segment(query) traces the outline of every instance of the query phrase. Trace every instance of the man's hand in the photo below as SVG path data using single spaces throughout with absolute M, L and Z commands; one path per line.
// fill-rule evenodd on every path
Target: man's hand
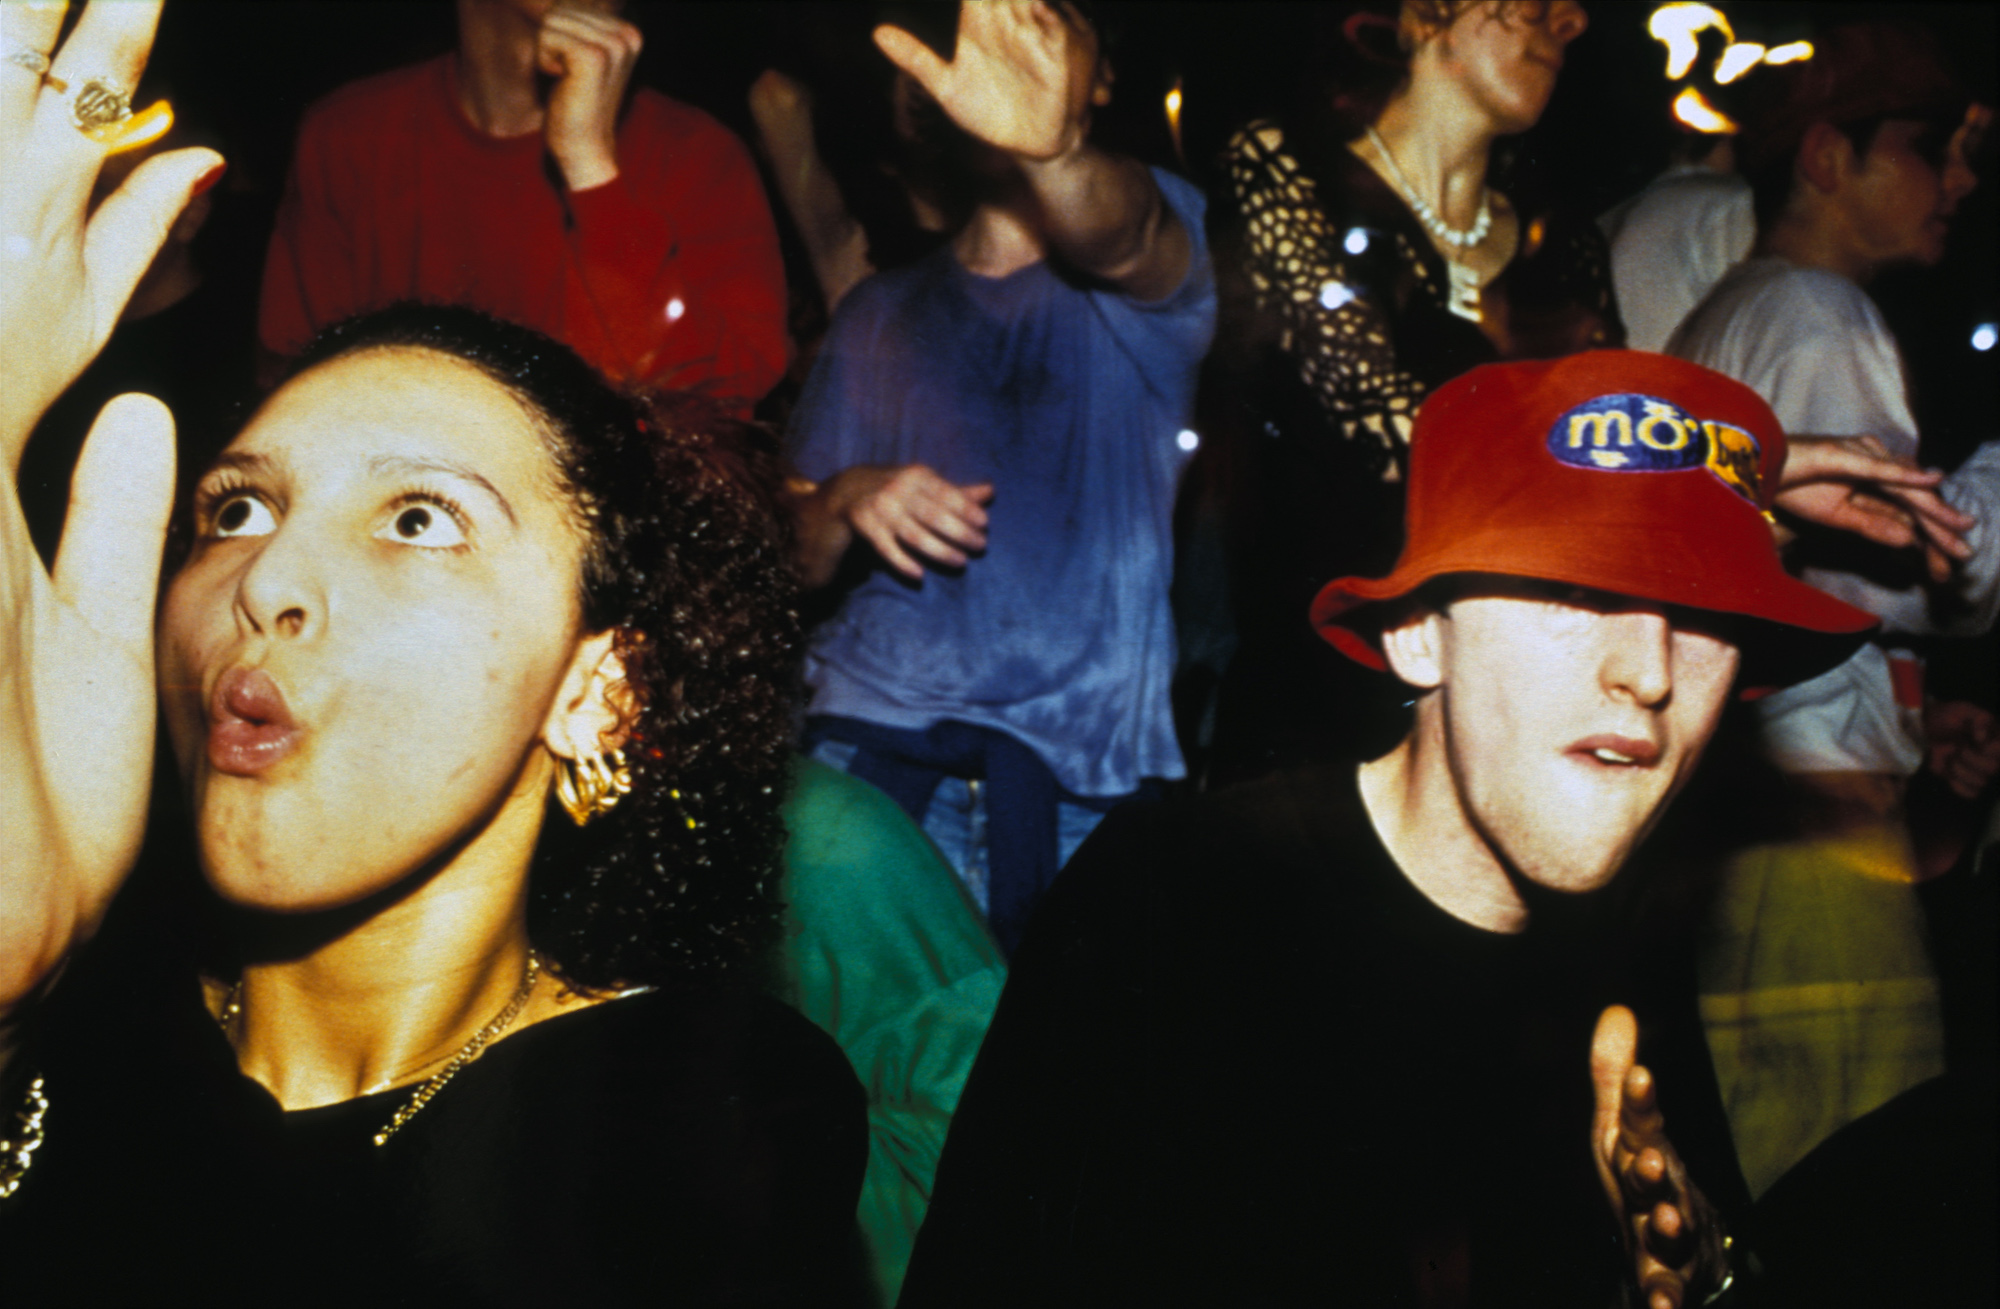
M 803 580 L 810 590 L 831 580 L 840 559 L 857 535 L 866 540 L 892 569 L 916 581 L 925 574 L 921 558 L 946 567 L 965 567 L 970 553 L 986 549 L 987 505 L 994 496 L 992 484 L 955 485 L 924 465 L 885 466 L 861 465 L 846 469 L 796 499 Z
M 1967 559 L 1972 551 L 1961 536 L 1977 521 L 1951 507 L 1934 491 L 1944 474 L 1891 457 L 1878 439 L 1868 436 L 1849 438 L 1801 436 L 1789 440 L 1787 458 L 1774 499 L 1778 508 L 1817 525 L 1853 532 L 1894 549 L 1921 546 L 1933 581 L 1947 581 L 1954 561 Z
M 617 178 L 616 135 L 619 108 L 643 43 L 637 27 L 605 12 L 575 3 L 557 3 L 544 18 L 538 38 L 536 57 L 538 70 L 556 78 L 546 110 L 544 137 L 571 191 L 582 191 L 603 185 Z
M 1080 148 L 1087 137 L 1091 106 L 1098 86 L 1099 50 L 1095 33 L 1068 5 L 1032 0 L 982 0 L 961 5 L 954 58 L 948 63 L 908 32 L 887 24 L 874 30 L 874 39 L 889 59 L 923 86 L 958 125 L 972 135 L 1025 161 L 1049 161 Z
M 1924 713 L 1928 770 L 1938 775 L 1955 794 L 1967 800 L 1977 799 L 2000 769 L 2000 728 L 1993 714 L 1976 703 L 1965 701 L 1933 701 L 1926 704 Z
M 947 567 L 964 567 L 969 560 L 968 551 L 984 551 L 988 518 L 984 507 L 995 494 L 991 484 L 957 486 L 924 465 L 899 466 L 859 466 L 845 470 L 834 479 L 836 507 L 855 533 L 866 539 L 893 569 L 913 579 L 921 579 L 924 569 L 912 553 Z
M 909 33 L 891 26 L 878 27 L 873 36 L 886 55 L 933 97 L 963 130 L 1012 156 L 1033 193 L 1045 245 L 1067 265 L 1144 302 L 1168 296 L 1187 279 L 1194 241 L 1164 200 L 1149 169 L 1138 160 L 1101 151 L 1087 144 L 1091 108 L 1109 102 L 1110 84 L 1093 30 L 1070 5 L 1031 0 L 981 0 L 961 5 L 954 58 L 947 63 Z
M 1631 1010 L 1613 1005 L 1601 1014 L 1591 1046 L 1591 1071 L 1597 1099 L 1591 1141 L 1600 1179 L 1625 1236 L 1635 1280 L 1651 1309 L 1680 1309 L 1718 1288 L 1728 1276 L 1724 1240 L 1718 1218 L 1690 1179 L 1666 1135 L 1650 1070 L 1636 1063 L 1637 1025 Z

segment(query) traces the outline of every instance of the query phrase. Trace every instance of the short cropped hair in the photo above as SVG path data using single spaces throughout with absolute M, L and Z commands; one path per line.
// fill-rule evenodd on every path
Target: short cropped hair
M 1860 156 L 1867 153 L 1881 124 L 1891 120 L 1919 120 L 1929 128 L 1919 146 L 1932 150 L 1938 162 L 1971 101 L 1928 30 L 1890 23 L 1863 23 L 1837 27 L 1816 38 L 1811 59 L 1760 69 L 1743 86 L 1740 104 L 1745 125 L 1738 144 L 1738 167 L 1751 186 L 1757 219 L 1762 226 L 1776 219 L 1792 196 L 1799 149 L 1808 130 L 1821 121 L 1842 130 Z

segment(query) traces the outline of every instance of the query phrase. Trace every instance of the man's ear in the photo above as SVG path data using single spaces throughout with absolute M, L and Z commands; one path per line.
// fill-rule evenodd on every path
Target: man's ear
M 615 648 L 615 629 L 582 637 L 566 672 L 542 732 L 542 741 L 558 758 L 573 759 L 622 747 L 629 736 L 635 708 L 622 661 Z
M 1423 46 L 1447 30 L 1451 24 L 1447 21 L 1442 22 L 1430 17 L 1419 6 L 1403 5 L 1399 7 L 1396 23 L 1398 43 L 1402 50 L 1412 56 Z
M 1853 142 L 1845 133 L 1831 123 L 1817 120 L 1807 128 L 1801 140 L 1795 165 L 1795 176 L 1822 194 L 1831 195 L 1838 191 L 1841 184 L 1858 164 Z
M 1381 644 L 1391 671 L 1406 684 L 1423 691 L 1436 689 L 1443 681 L 1442 649 L 1446 616 L 1442 611 L 1427 605 L 1417 605 L 1405 610 L 1386 625 L 1381 634 Z

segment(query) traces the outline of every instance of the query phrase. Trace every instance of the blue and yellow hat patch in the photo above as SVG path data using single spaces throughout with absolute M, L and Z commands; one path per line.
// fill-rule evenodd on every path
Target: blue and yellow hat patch
M 1547 438 L 1548 449 L 1562 463 L 1596 472 L 1659 472 L 1704 467 L 1744 499 L 1761 508 L 1761 446 L 1749 432 L 1731 425 L 1697 418 L 1676 404 L 1643 394 L 1621 393 L 1596 397 L 1568 410 L 1557 419 Z

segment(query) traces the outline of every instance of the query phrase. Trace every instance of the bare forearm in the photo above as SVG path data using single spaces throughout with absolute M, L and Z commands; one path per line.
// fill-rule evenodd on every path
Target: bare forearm
M 779 187 L 787 209 L 799 230 L 830 313 L 847 291 L 874 270 L 867 260 L 867 239 L 864 231 L 847 210 L 838 188 L 814 155 L 808 155 L 792 167 L 791 177 L 781 171 Z
M 866 260 L 866 234 L 848 211 L 840 190 L 818 155 L 808 116 L 801 113 L 782 124 L 759 122 L 760 134 L 772 168 L 779 194 L 805 245 L 830 312 L 847 290 L 872 271 Z
M 853 529 L 837 503 L 837 478 L 817 484 L 797 480 L 787 487 L 787 496 L 794 514 L 797 565 L 801 584 L 808 591 L 816 590 L 830 583 L 853 539 Z
M 1139 299 L 1160 299 L 1174 290 L 1185 276 L 1192 250 L 1189 236 L 1166 203 L 1149 169 L 1136 159 L 1108 153 L 1086 144 L 1046 162 L 1022 160 L 1021 166 L 1040 204 L 1045 240 L 1070 266 L 1114 284 Z

